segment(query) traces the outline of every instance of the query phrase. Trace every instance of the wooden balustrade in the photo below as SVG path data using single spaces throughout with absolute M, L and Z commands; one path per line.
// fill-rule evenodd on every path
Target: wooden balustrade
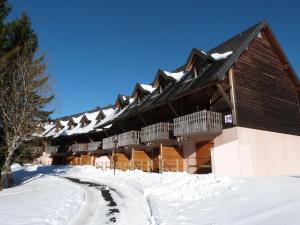
M 106 138 L 103 139 L 103 144 L 102 148 L 105 150 L 113 149 L 117 147 L 116 145 L 118 140 L 118 136 L 116 135 Z
M 81 143 L 77 144 L 73 144 L 71 150 L 72 148 L 72 152 L 77 152 L 88 151 L 88 143 Z
M 132 146 L 140 144 L 140 131 L 130 131 L 118 135 L 118 146 L 121 147 L 128 146 Z
M 209 111 L 204 110 L 198 112 L 187 115 L 180 117 L 174 119 L 174 135 L 177 136 L 191 136 L 203 133 L 211 133 L 218 134 L 222 132 L 222 114 L 220 113 Z
M 168 140 L 170 137 L 170 131 L 171 131 L 173 127 L 171 123 L 168 123 L 162 122 L 160 123 L 155 124 L 145 127 L 144 126 L 141 130 L 141 142 L 145 143 L 150 142 L 152 142 L 162 140 Z
M 88 143 L 88 151 L 94 151 L 98 150 L 101 144 L 100 140 L 99 142 L 92 142 Z
M 58 149 L 58 146 L 48 146 L 45 148 L 45 152 L 49 154 L 53 154 L 57 153 Z

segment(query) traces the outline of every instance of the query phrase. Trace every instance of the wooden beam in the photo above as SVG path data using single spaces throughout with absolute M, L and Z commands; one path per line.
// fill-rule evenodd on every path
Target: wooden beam
M 138 115 L 139 118 L 144 124 L 145 125 L 147 126 L 148 124 L 147 123 L 141 115 L 139 112 Z
M 297 90 L 296 92 L 296 96 L 298 101 L 298 105 L 299 113 L 300 113 L 300 91 L 298 92 Z
M 171 104 L 170 102 L 168 103 L 167 104 L 176 117 L 179 117 L 179 115 Z
M 230 96 L 233 107 L 232 109 L 233 125 L 237 125 L 237 117 L 236 102 L 236 98 L 234 86 L 234 73 L 232 68 L 231 68 L 228 73 L 230 86 L 231 86 L 230 92 Z
M 118 125 L 122 131 L 126 131 L 125 130 L 121 123 L 119 122 L 117 122 Z
M 227 95 L 220 83 L 219 83 L 216 85 L 218 90 L 224 99 L 225 101 L 231 109 L 233 109 L 233 105 L 230 99 Z
M 104 132 L 107 137 L 109 137 L 109 135 L 106 129 L 103 129 Z

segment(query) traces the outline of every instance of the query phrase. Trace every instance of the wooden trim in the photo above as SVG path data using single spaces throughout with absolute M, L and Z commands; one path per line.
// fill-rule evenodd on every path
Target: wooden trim
M 141 115 L 139 112 L 138 115 L 139 118 L 144 124 L 145 125 L 147 126 L 148 124 Z
M 122 131 L 126 131 L 125 130 L 121 123 L 119 122 L 117 122 L 118 125 Z
M 216 85 L 218 90 L 223 97 L 225 101 L 231 109 L 233 109 L 233 105 L 229 97 L 228 97 L 220 83 L 219 83 Z
M 168 105 L 168 106 L 177 118 L 178 116 L 179 118 L 179 115 L 171 104 L 170 102 L 166 104 Z
M 106 136 L 109 137 L 109 135 L 106 129 L 103 130 Z
M 231 86 L 230 92 L 230 96 L 233 107 L 232 110 L 233 121 L 233 125 L 237 125 L 237 118 L 236 101 L 236 96 L 234 86 L 234 73 L 232 68 L 231 67 L 228 73 L 230 86 Z
M 298 102 L 298 106 L 299 112 L 300 114 L 300 92 L 298 91 L 296 91 L 296 95 Z

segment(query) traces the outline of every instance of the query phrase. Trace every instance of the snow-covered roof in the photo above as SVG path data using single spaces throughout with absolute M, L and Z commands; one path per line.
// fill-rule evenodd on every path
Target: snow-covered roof
M 181 80 L 181 79 L 186 73 L 185 71 L 175 72 L 162 71 L 166 74 L 166 75 L 173 78 L 177 81 Z
M 106 117 L 114 113 L 114 109 L 113 108 L 109 108 L 107 109 L 103 109 L 102 112 L 105 116 Z
M 140 84 L 141 88 L 145 89 L 144 90 L 149 92 L 152 93 L 155 89 L 152 85 L 146 84 Z
M 212 57 L 216 60 L 220 60 L 225 59 L 233 53 L 232 51 L 227 51 L 229 52 L 221 53 L 212 53 L 211 56 Z
M 67 125 L 69 121 L 67 120 L 60 120 L 62 121 L 58 121 L 46 135 L 45 133 L 45 137 L 49 137 L 54 136 L 52 137 L 57 137 L 64 133 L 65 129 L 66 131 L 68 127 L 68 125 Z M 57 127 L 58 126 L 62 126 L 62 129 L 58 131 L 56 131 L 55 127 Z

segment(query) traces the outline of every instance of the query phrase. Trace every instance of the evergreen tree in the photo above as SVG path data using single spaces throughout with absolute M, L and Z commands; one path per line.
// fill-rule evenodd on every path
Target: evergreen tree
M 26 141 L 30 140 L 35 133 L 37 133 L 38 126 L 42 121 L 46 120 L 51 112 L 45 110 L 46 105 L 53 99 L 53 95 L 49 96 L 47 88 L 48 77 L 45 73 L 44 56 L 37 56 L 38 46 L 38 39 L 36 33 L 32 30 L 29 18 L 24 14 L 19 18 L 9 22 L 5 20 L 10 11 L 10 7 L 6 0 L 0 0 L 0 41 L 0 126 L 2 137 L 2 146 L 0 146 L 0 151 L 4 151 L 5 161 L 1 172 L 3 187 L 11 187 L 13 184 L 10 167 L 14 160 L 15 155 Z

